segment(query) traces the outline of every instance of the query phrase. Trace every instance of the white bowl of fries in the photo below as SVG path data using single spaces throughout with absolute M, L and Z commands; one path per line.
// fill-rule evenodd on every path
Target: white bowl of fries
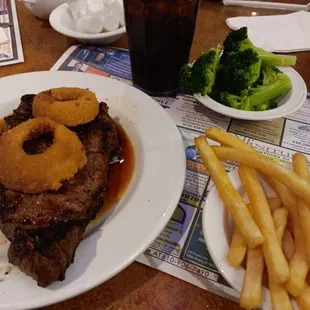
M 205 132 L 208 138 L 219 143 L 225 147 L 210 147 L 204 136 L 195 139 L 196 147 L 215 185 L 208 195 L 203 213 L 203 228 L 205 240 L 210 254 L 216 266 L 233 288 L 240 292 L 240 306 L 246 309 L 253 309 L 261 307 L 265 309 L 310 309 L 310 291 L 308 274 L 310 257 L 310 179 L 307 158 L 303 155 L 298 153 L 293 156 L 293 164 L 280 164 L 257 152 L 238 138 L 216 128 L 210 128 Z M 240 167 L 227 175 L 225 170 L 219 159 L 232 161 L 240 163 Z M 267 277 L 263 275 L 265 269 Z

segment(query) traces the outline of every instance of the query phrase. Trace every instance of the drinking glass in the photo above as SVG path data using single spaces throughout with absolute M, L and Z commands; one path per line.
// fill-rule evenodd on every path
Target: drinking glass
M 190 51 L 195 30 L 197 15 L 200 0 L 124 0 L 124 4 L 126 28 L 128 37 L 133 81 L 134 85 L 151 95 L 168 95 L 175 92 L 178 87 L 180 69 L 183 64 L 188 62 Z

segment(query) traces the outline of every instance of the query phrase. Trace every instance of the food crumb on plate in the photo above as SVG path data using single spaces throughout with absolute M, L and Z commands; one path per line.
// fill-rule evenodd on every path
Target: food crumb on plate
M 7 266 L 1 267 L 0 268 L 0 282 L 2 282 L 8 279 L 9 279 L 10 276 L 12 271 L 14 268 L 14 266 L 10 264 L 7 264 Z

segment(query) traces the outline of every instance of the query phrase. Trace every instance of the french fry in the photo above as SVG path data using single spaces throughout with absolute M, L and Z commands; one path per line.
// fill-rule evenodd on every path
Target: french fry
M 288 210 L 290 217 L 292 221 L 295 246 L 295 250 L 289 264 L 290 271 L 290 275 L 288 280 L 286 284 L 287 289 L 291 295 L 296 296 L 301 293 L 302 289 L 303 289 L 306 277 L 309 270 L 308 260 L 306 248 L 304 241 L 301 225 L 300 219 L 297 208 L 297 200 L 293 193 L 284 184 L 276 182 L 272 179 L 266 179 L 274 190 L 275 190 L 282 201 L 283 206 Z
M 259 154 L 254 148 L 242 141 L 236 137 L 218 128 L 213 127 L 208 129 L 205 132 L 206 137 L 219 143 L 227 147 L 235 148 L 246 151 Z M 280 199 L 275 197 L 276 198 L 269 198 L 268 201 L 270 207 L 272 212 L 275 208 L 282 206 L 281 205 L 281 201 Z M 276 180 L 274 180 L 275 183 L 280 183 Z
M 272 309 L 275 310 L 290 310 L 292 309 L 292 305 L 284 284 L 273 284 L 269 279 L 269 286 L 271 297 L 272 305 Z
M 281 200 L 277 197 L 269 197 L 271 198 L 267 198 L 268 204 L 270 208 L 270 209 L 272 213 L 275 209 L 280 208 L 281 208 L 282 204 Z
M 302 231 L 305 242 L 306 250 L 307 252 L 308 262 L 310 262 L 310 206 L 306 204 L 303 200 L 299 199 L 297 200 L 298 212 Z M 296 173 L 298 175 L 302 178 L 307 181 L 310 177 L 309 174 L 307 158 L 303 155 L 299 153 L 295 153 L 293 157 L 293 164 L 294 170 Z
M 260 171 L 266 175 L 272 177 L 285 185 L 293 191 L 295 195 L 301 198 L 306 202 L 310 204 L 310 183 L 309 183 L 301 178 L 295 173 L 289 170 L 275 162 L 260 154 L 246 151 L 239 149 L 235 148 L 221 147 L 212 147 L 213 152 L 219 159 L 230 160 L 238 162 L 241 164 L 254 168 Z
M 246 269 L 243 284 L 243 286 L 240 298 L 240 305 L 244 308 L 249 309 L 258 308 L 261 302 L 262 294 L 262 284 L 264 268 L 264 258 L 262 246 L 255 247 L 257 248 L 247 250 L 247 258 Z M 252 207 L 250 204 L 246 204 L 251 214 L 255 221 L 256 221 L 255 215 Z
M 292 310 L 292 305 L 287 291 L 284 284 L 275 284 L 271 282 L 269 277 L 269 287 L 271 296 L 272 306 L 272 310 Z M 287 221 L 288 211 L 284 208 L 279 207 L 275 209 L 273 213 L 273 218 L 276 230 L 278 241 L 281 245 L 282 243 L 283 235 L 282 231 L 282 227 L 286 225 Z M 293 255 L 294 249 L 292 250 L 291 256 Z M 292 240 L 293 243 L 293 239 Z
M 226 146 L 237 148 L 248 151 L 253 153 L 257 153 L 253 148 L 236 137 L 235 137 L 220 129 L 216 128 L 210 128 L 205 132 L 205 136 Z M 280 247 L 280 245 L 276 245 L 277 251 L 281 253 L 280 255 L 282 263 L 285 267 L 284 268 L 284 272 L 282 278 L 280 276 L 280 282 L 286 281 L 288 274 L 288 266 L 283 253 Z M 273 227 L 273 235 L 272 239 L 274 243 L 277 243 L 277 238 L 274 227 L 273 220 L 269 211 L 268 213 L 269 221 L 268 220 L 269 226 Z M 276 198 L 271 200 L 273 202 L 269 203 L 268 211 L 270 206 L 275 208 L 281 206 L 281 201 Z M 282 274 L 281 268 L 277 269 L 278 265 L 276 259 L 273 259 L 273 264 L 280 274 Z M 241 164 L 239 171 L 242 169 L 248 171 L 250 169 L 244 168 Z M 266 200 L 264 204 L 266 210 Z M 263 234 L 262 226 L 260 228 Z M 259 212 L 260 215 L 264 212 Z M 258 224 L 259 223 L 257 218 L 256 220 Z M 266 255 L 268 253 L 266 248 Z M 271 275 L 272 273 L 271 269 L 270 271 Z M 263 195 L 265 193 L 261 192 Z M 265 247 L 263 244 L 263 248 Z M 269 264 L 270 266 L 270 259 Z M 277 283 L 277 279 L 276 280 Z
M 283 207 L 287 209 L 290 214 L 290 206 L 294 206 L 295 209 L 296 207 L 296 198 L 292 191 L 288 190 L 288 188 L 280 182 L 272 178 L 264 176 L 267 181 L 269 185 L 275 192 L 279 191 L 281 194 L 281 199 L 286 201 L 285 205 L 282 204 Z M 293 239 L 292 239 L 292 235 L 294 235 L 294 224 L 292 218 L 289 213 L 286 230 L 288 230 L 291 234 L 290 236 L 292 240 L 293 242 L 293 253 L 295 249 L 295 248 Z
M 229 251 L 227 255 L 227 259 L 231 266 L 236 269 L 237 268 L 241 265 L 244 259 L 247 249 L 246 243 L 244 241 L 241 235 L 235 227 L 233 233 Z M 270 197 L 272 198 L 267 198 L 268 204 L 271 210 L 272 211 L 276 209 L 281 207 L 281 201 L 279 198 L 275 197 Z M 282 208 L 285 210 L 287 209 Z
M 276 209 L 278 208 L 282 208 L 281 205 L 282 204 L 281 200 L 277 197 L 270 197 L 272 198 L 267 198 L 267 201 L 270 208 L 271 213 L 272 212 Z M 253 214 L 252 206 L 249 204 L 247 204 L 247 205 L 250 210 L 251 214 Z
M 288 213 L 287 209 L 283 208 L 276 208 L 273 212 L 273 219 L 276 231 L 277 238 L 280 245 L 281 245 L 284 232 L 286 228 L 288 217 Z
M 207 137 L 211 139 L 216 141 L 225 146 L 241 149 L 249 152 L 256 153 L 256 150 L 249 145 L 243 142 L 239 139 L 217 128 L 210 128 L 205 133 Z M 270 289 L 272 300 L 274 310 L 288 310 L 292 309 L 288 294 L 283 284 L 275 284 L 270 281 Z M 284 248 L 286 248 L 287 256 L 292 256 L 292 252 L 294 251 L 294 242 L 291 235 L 289 231 L 286 230 L 284 233 L 283 242 Z M 278 199 L 278 205 L 274 206 L 273 203 L 268 202 L 271 210 L 272 211 L 282 206 Z M 277 236 L 280 242 L 282 233 L 282 227 Z M 278 211 L 275 214 L 277 222 L 277 216 L 279 216 Z M 284 216 L 283 211 L 280 211 L 280 215 Z M 273 181 L 277 184 L 281 182 L 275 180 Z M 283 218 L 281 219 L 282 223 L 283 223 Z
M 205 133 L 207 137 L 220 143 L 223 145 L 231 147 L 240 148 L 240 149 L 255 153 L 256 152 L 253 148 L 236 137 L 233 136 L 220 129 L 216 128 L 210 128 Z M 270 281 L 269 285 L 270 289 L 272 302 L 274 310 L 291 310 L 292 306 L 287 292 L 283 284 L 274 284 Z M 268 202 L 271 211 L 273 211 L 277 208 L 281 207 L 281 200 L 277 198 L 273 199 L 269 199 Z M 294 250 L 294 245 L 293 240 L 288 230 L 287 233 L 291 238 L 292 243 L 286 242 L 288 245 L 292 245 L 289 248 Z M 251 208 L 250 204 L 249 206 L 250 210 Z M 278 237 L 281 237 L 279 233 Z M 289 241 L 291 240 L 286 237 Z
M 208 144 L 204 136 L 195 138 L 195 144 L 206 168 L 212 178 L 222 200 L 229 210 L 236 224 L 236 226 L 249 248 L 253 248 L 263 243 L 264 239 L 258 227 L 254 221 L 240 194 L 234 189 L 220 160 L 216 157 L 211 148 Z
M 252 147 L 239 139 L 223 130 L 218 128 L 212 127 L 213 128 L 208 128 L 205 132 L 206 137 L 219 143 L 225 146 L 230 147 L 238 148 L 244 150 L 252 152 L 257 152 Z
M 269 185 L 277 194 L 282 202 L 283 207 L 285 207 L 290 212 L 291 209 L 294 208 L 297 210 L 297 199 L 293 192 L 286 186 L 283 183 L 279 182 L 273 178 L 272 178 L 268 176 L 267 175 L 266 180 Z
M 292 307 L 288 293 L 285 287 L 285 284 L 276 284 L 272 282 L 270 276 L 269 279 L 269 286 L 273 308 L 273 310 L 290 310 L 293 308 Z M 247 205 L 252 215 L 253 215 L 253 209 L 251 205 L 252 204 Z M 267 266 L 268 276 L 270 273 Z M 256 222 L 256 218 L 254 217 L 254 218 Z
M 209 128 L 205 133 L 207 137 L 220 143 L 224 143 L 226 141 L 230 141 L 232 140 L 231 146 L 234 145 L 238 144 L 239 141 L 243 144 L 239 139 L 232 136 L 226 132 L 218 128 Z M 241 248 L 240 252 L 238 252 L 234 255 L 238 255 L 238 259 L 232 260 L 233 256 L 230 254 L 231 250 L 229 251 L 228 255 L 232 256 L 231 257 L 232 262 L 231 263 L 229 259 L 229 261 L 233 267 L 232 263 L 235 265 L 242 259 L 243 260 L 246 250 L 243 249 L 245 248 Z M 272 201 L 271 204 L 274 205 L 279 203 L 279 201 Z M 234 239 L 234 235 L 233 234 L 233 238 L 232 241 Z M 251 148 L 250 145 L 249 148 Z
M 236 228 L 235 229 L 233 233 L 229 251 L 227 255 L 227 259 L 230 264 L 233 268 L 239 268 L 242 263 L 244 259 L 247 249 L 246 243 L 244 241 L 242 236 Z
M 243 286 L 240 297 L 240 304 L 242 308 L 249 309 L 254 309 L 259 307 L 261 303 L 262 291 L 262 278 L 264 267 L 264 259 L 262 251 L 261 246 L 255 247 L 257 248 L 248 249 L 247 254 L 247 260 Z
M 292 304 L 291 304 L 289 296 L 285 286 L 285 284 L 276 284 L 272 282 L 271 277 L 269 277 L 269 287 L 270 291 L 273 310 L 291 310 L 292 308 Z M 252 205 L 248 204 L 251 214 L 253 214 L 253 210 Z M 269 275 L 270 273 L 267 266 L 268 274 Z M 279 241 L 280 245 L 281 243 L 281 239 L 277 241 Z M 254 218 L 256 222 L 256 218 L 254 217 Z M 293 255 L 293 252 L 290 254 Z
M 236 148 L 250 152 L 259 154 L 256 150 L 249 145 L 242 141 L 236 137 L 226 132 L 221 129 L 213 127 L 209 128 L 205 132 L 206 137 L 219 143 L 225 146 L 233 148 Z M 276 197 L 271 197 L 273 198 L 268 198 L 268 203 L 271 210 L 273 212 L 276 208 L 281 207 L 281 201 L 280 199 Z M 279 182 L 277 181 L 275 180 L 275 182 Z
M 300 310 L 309 310 L 310 308 L 310 288 L 308 284 L 306 282 L 305 285 L 302 291 L 299 295 L 295 297 L 295 300 Z
M 245 166 L 240 166 L 239 171 L 239 175 L 245 191 L 249 199 L 252 210 L 253 210 L 252 215 L 254 218 L 264 237 L 265 241 L 262 246 L 269 275 L 273 283 L 278 284 L 286 282 L 289 277 L 289 267 L 277 237 L 275 227 L 268 202 L 257 174 L 255 170 L 246 168 Z
M 285 230 L 282 239 L 282 248 L 285 256 L 288 262 L 290 262 L 295 251 L 295 246 L 293 238 L 291 233 L 287 230 Z
M 298 189 L 306 187 L 307 190 L 302 194 L 306 197 L 305 201 L 310 200 L 309 194 L 308 196 L 306 191 L 310 189 L 310 185 L 306 184 L 307 182 L 302 182 L 298 176 L 294 173 L 288 170 L 260 154 L 253 148 L 249 145 L 237 138 L 218 128 L 210 128 L 205 131 L 205 136 L 227 147 L 212 147 L 215 154 L 221 159 L 226 159 L 236 161 L 240 163 L 257 169 L 261 171 L 268 176 L 278 179 L 273 173 L 275 169 L 282 177 L 279 181 L 285 184 L 289 187 L 294 190 L 295 187 L 290 187 L 291 180 L 287 180 L 288 185 L 281 179 L 290 179 L 289 175 L 293 176 L 294 181 L 296 179 L 304 185 L 297 184 Z M 262 165 L 265 171 L 262 171 L 262 167 L 254 167 L 254 166 Z M 244 152 L 251 152 L 250 158 L 246 156 L 250 155 Z M 271 165 L 273 167 L 271 171 L 267 171 Z M 251 162 L 254 157 L 255 161 L 251 165 Z M 234 156 L 232 153 L 237 153 L 235 152 L 239 153 Z M 244 162 L 239 161 L 241 157 Z M 287 171 L 288 175 L 285 175 Z M 255 157 L 254 153 L 257 155 Z M 228 156 L 230 158 L 225 158 Z
M 291 210 L 292 209 L 298 210 L 297 209 L 297 199 L 293 192 L 286 187 L 285 185 L 271 177 L 267 177 L 265 178 L 271 188 L 279 195 L 281 195 L 280 198 L 283 201 L 285 201 L 282 205 L 288 210 L 289 214 L 288 222 L 287 224 L 287 228 L 294 236 L 294 223 L 292 215 L 290 214 Z M 295 218 L 298 217 L 298 212 L 295 212 Z

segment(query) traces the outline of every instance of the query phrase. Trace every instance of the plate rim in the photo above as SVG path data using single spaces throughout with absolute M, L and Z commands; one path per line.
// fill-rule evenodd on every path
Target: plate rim
M 300 86 L 301 90 L 299 102 L 291 110 L 286 110 L 280 107 L 284 107 L 287 103 L 282 106 L 270 110 L 264 111 L 245 111 L 232 108 L 224 105 L 216 101 L 207 95 L 202 97 L 201 94 L 195 93 L 194 96 L 196 100 L 206 107 L 217 113 L 233 118 L 238 119 L 258 121 L 263 120 L 270 120 L 287 116 L 297 111 L 304 103 L 307 97 L 307 87 L 304 80 L 298 72 L 294 68 L 290 67 L 278 67 L 285 73 L 289 73 L 294 74 L 299 81 Z
M 109 81 L 110 84 L 117 84 L 126 89 L 128 89 L 131 94 L 139 94 L 156 107 L 162 116 L 171 126 L 171 130 L 174 131 L 174 141 L 181 152 L 176 152 L 178 157 L 179 167 L 179 171 L 178 175 L 183 177 L 176 178 L 173 194 L 171 195 L 171 199 L 167 205 L 165 211 L 161 216 L 157 223 L 147 236 L 142 237 L 139 244 L 135 246 L 139 248 L 135 253 L 135 254 L 123 259 L 124 263 L 116 268 L 105 277 L 99 277 L 89 285 L 81 287 L 77 287 L 65 291 L 65 294 L 60 294 L 56 297 L 52 295 L 47 297 L 46 299 L 35 299 L 30 302 L 27 302 L 27 306 L 18 302 L 11 305 L 7 303 L 4 305 L 0 305 L 0 309 L 6 310 L 21 309 L 32 309 L 57 303 L 74 297 L 84 293 L 101 284 L 107 281 L 123 270 L 135 260 L 140 255 L 144 252 L 157 237 L 167 224 L 176 208 L 182 193 L 184 185 L 186 173 L 186 162 L 183 141 L 180 133 L 176 125 L 168 113 L 151 97 L 134 87 L 113 79 L 107 77 L 95 75 L 89 75 L 91 79 L 95 79 L 103 81 Z M 22 73 L 1 78 L 0 81 L 12 79 L 14 81 L 15 76 L 31 76 L 44 74 L 55 75 L 79 75 L 85 78 L 85 74 L 81 73 L 62 71 L 38 71 L 32 72 Z M 24 86 L 20 86 L 25 94 L 28 93 Z M 57 291 L 61 292 L 63 288 L 58 288 Z M 97 231 L 101 228 L 98 226 Z M 33 84 L 34 79 L 32 79 Z

